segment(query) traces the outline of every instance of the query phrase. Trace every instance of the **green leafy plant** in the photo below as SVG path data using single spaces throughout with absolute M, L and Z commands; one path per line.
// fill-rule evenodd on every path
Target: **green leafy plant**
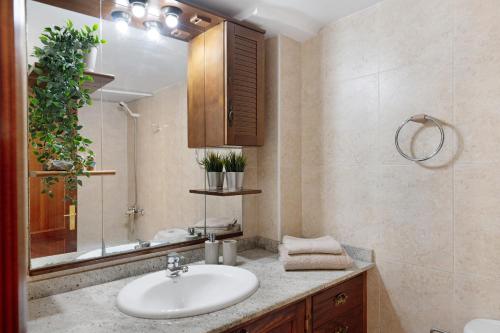
M 242 154 L 237 154 L 234 152 L 229 152 L 228 154 L 223 157 L 223 162 L 226 172 L 244 172 L 244 171 L 246 164 L 246 157 Z
M 93 81 L 92 77 L 84 73 L 85 55 L 89 53 L 92 47 L 106 42 L 98 38 L 98 25 L 85 26 L 80 30 L 75 28 L 69 19 L 64 27 L 56 26 L 45 28 L 39 38 L 42 43 L 42 47 L 35 47 L 32 56 L 36 58 L 36 64 L 30 68 L 37 74 L 36 82 L 32 85 L 32 92 L 29 97 L 28 123 L 29 140 L 33 151 L 39 163 L 43 165 L 50 161 L 57 160 L 70 161 L 73 166 L 64 179 L 65 184 L 66 200 L 72 200 L 72 194 L 82 182 L 76 177 L 89 174 L 85 171 L 93 168 L 95 164 L 95 154 L 90 148 L 91 140 L 79 133 L 82 128 L 78 120 L 78 109 L 91 104 L 89 90 L 84 88 L 84 83 Z M 44 177 L 42 193 L 54 196 L 50 188 L 59 181 L 59 177 Z
M 219 153 L 209 152 L 206 157 L 204 157 L 200 164 L 204 167 L 207 172 L 222 172 L 224 164 L 223 163 L 223 159 L 221 155 Z

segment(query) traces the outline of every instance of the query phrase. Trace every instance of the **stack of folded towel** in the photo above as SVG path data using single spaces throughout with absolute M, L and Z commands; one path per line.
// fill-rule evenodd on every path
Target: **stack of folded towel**
M 279 248 L 280 260 L 286 270 L 317 270 L 344 269 L 352 266 L 353 261 L 338 242 L 332 236 L 326 236 L 312 239 L 300 238 L 289 236 L 284 236 L 282 243 Z

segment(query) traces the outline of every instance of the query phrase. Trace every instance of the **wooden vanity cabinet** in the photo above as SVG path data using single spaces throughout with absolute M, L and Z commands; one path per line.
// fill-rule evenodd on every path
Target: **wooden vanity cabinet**
M 225 333 L 367 333 L 366 308 L 366 272 L 346 281 L 307 297 L 293 304 L 271 312 Z
M 188 67 L 188 144 L 190 148 L 234 146 L 263 146 L 264 108 L 264 33 L 231 22 L 225 21 L 194 38 L 189 44 Z

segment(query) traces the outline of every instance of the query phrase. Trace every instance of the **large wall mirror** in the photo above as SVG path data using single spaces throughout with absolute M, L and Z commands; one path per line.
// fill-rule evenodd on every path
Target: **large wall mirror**
M 209 27 L 204 24 L 198 25 L 192 18 L 197 15 L 190 6 L 174 1 L 149 1 L 146 14 L 141 18 L 141 8 L 132 9 L 128 1 L 118 0 L 85 1 L 27 0 L 28 47 L 27 61 L 31 66 L 29 82 L 30 103 L 27 130 L 30 144 L 27 150 L 29 165 L 29 204 L 30 270 L 32 275 L 101 261 L 106 259 L 203 241 L 207 233 L 214 232 L 224 237 L 242 235 L 242 196 L 226 197 L 207 196 L 189 191 L 207 188 L 206 174 L 200 163 L 212 150 L 187 148 L 187 68 L 189 41 Z M 74 82 L 74 74 L 82 60 L 77 49 L 102 40 L 107 41 L 85 56 L 85 92 L 77 91 L 82 82 Z M 161 8 L 168 5 L 181 10 L 176 24 L 174 16 L 167 23 Z M 211 16 L 208 20 L 214 24 L 221 21 L 221 17 Z M 67 108 L 71 108 L 73 114 L 67 115 Z M 230 149 L 220 149 L 226 155 Z

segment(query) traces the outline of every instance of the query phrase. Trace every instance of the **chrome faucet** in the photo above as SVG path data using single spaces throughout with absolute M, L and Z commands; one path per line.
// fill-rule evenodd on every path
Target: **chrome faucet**
M 175 252 L 174 252 L 167 254 L 167 272 L 168 276 L 172 277 L 176 277 L 180 275 L 181 271 L 183 273 L 188 272 L 188 268 L 189 269 L 187 265 L 182 265 L 182 261 L 184 261 L 184 257 L 179 256 L 179 254 Z

